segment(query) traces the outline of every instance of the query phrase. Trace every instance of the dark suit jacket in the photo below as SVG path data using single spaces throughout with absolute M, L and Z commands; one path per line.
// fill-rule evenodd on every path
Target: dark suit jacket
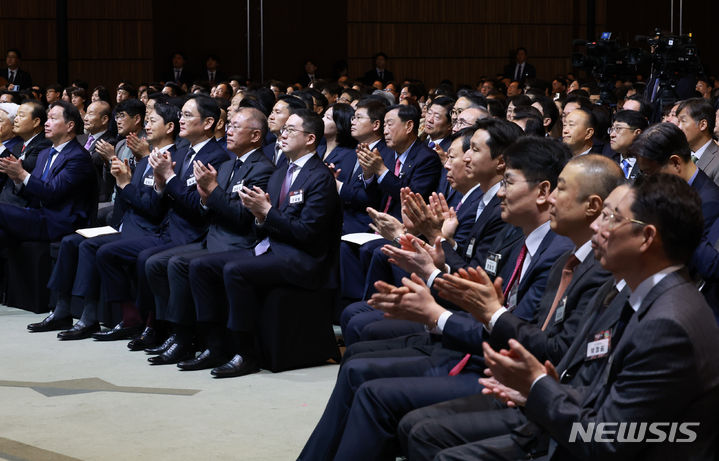
M 170 209 L 167 216 L 169 236 L 173 243 L 182 245 L 200 240 L 207 231 L 209 223 L 206 214 L 200 204 L 200 198 L 196 185 L 188 182 L 190 178 L 194 178 L 194 173 L 191 165 L 181 177 L 180 173 L 187 151 L 177 151 L 172 161 L 176 162 L 175 169 L 176 176 L 167 182 L 165 190 L 166 199 L 168 199 Z M 221 163 L 228 159 L 226 151 L 219 146 L 215 139 L 211 138 L 208 142 L 195 156 L 195 161 L 201 161 L 204 165 L 211 164 L 215 169 L 219 169 Z
M 98 139 L 96 139 L 90 147 L 89 152 L 92 159 L 97 181 L 99 193 L 98 198 L 98 202 L 107 202 L 111 201 L 113 192 L 115 187 L 115 179 L 110 172 L 109 166 L 102 156 L 96 151 L 96 145 L 98 140 L 100 139 L 109 143 L 115 146 L 118 142 L 114 135 L 108 130 Z
M 15 79 L 11 82 L 7 82 L 13 84 L 18 85 L 20 90 L 26 90 L 32 87 L 32 79 L 31 74 L 19 68 L 16 70 Z M 8 68 L 4 68 L 0 70 L 0 77 L 7 79 L 8 77 Z
M 478 187 L 468 195 L 457 212 L 458 226 L 455 232 L 454 239 L 459 247 L 468 245 L 471 233 L 475 223 L 476 212 L 478 208 L 479 202 L 482 198 L 484 192 Z
M 159 235 L 163 229 L 162 225 L 166 210 L 162 206 L 161 201 L 156 198 L 157 194 L 154 189 L 154 174 L 152 168 L 148 168 L 148 157 L 144 157 L 136 165 L 131 182 L 122 189 L 118 188 L 114 204 L 113 217 L 121 217 L 121 237 L 131 239 L 143 237 L 150 235 Z M 174 146 L 169 149 L 170 153 L 174 153 Z
M 704 227 L 707 231 L 719 217 L 719 186 L 712 181 L 700 168 L 692 184 L 692 186 L 699 195 L 701 199 L 702 213 L 704 218 Z
M 322 287 L 335 288 L 337 283 L 337 273 L 341 224 L 341 209 L 333 175 L 317 156 L 313 155 L 305 164 L 291 186 L 288 194 L 283 202 L 279 204 L 279 197 L 282 186 L 287 171 L 287 167 L 277 169 L 269 179 L 267 190 L 271 198 L 272 207 L 259 231 L 270 238 L 270 251 L 282 258 L 285 263 L 283 270 L 289 271 L 297 282 L 308 289 L 317 289 Z M 291 197 L 301 191 L 302 199 L 297 203 L 290 203 Z
M 234 186 L 244 186 L 250 188 L 257 186 L 266 191 L 268 181 L 275 168 L 263 154 L 260 148 L 250 154 L 234 176 L 230 179 L 236 159 L 226 160 L 220 167 L 217 178 L 218 185 L 207 199 L 206 205 L 209 209 L 210 215 L 210 225 L 205 244 L 210 251 L 226 251 L 235 248 L 252 248 L 257 242 L 254 223 L 254 215 L 242 205 L 238 192 L 233 192 Z
M 715 142 L 711 142 L 696 164 L 699 168 L 716 183 L 719 184 L 719 147 Z
M 392 72 L 388 70 L 384 70 L 382 78 L 378 75 L 376 68 L 372 68 L 365 73 L 362 79 L 363 83 L 371 87 L 373 83 L 378 80 L 382 82 L 383 87 L 389 82 L 394 80 L 394 76 Z
M 349 177 L 344 183 L 339 193 L 343 208 L 343 234 L 362 232 L 369 232 L 369 224 L 372 220 L 366 212 L 366 207 L 380 208 L 379 199 L 378 194 L 370 194 L 367 189 L 362 179 L 362 171 L 359 165 L 355 171 L 354 163 L 349 171 Z M 383 159 L 395 154 L 381 139 L 375 147 L 380 153 Z
M 357 161 L 356 150 L 348 147 L 341 147 L 337 146 L 323 161 L 327 164 L 334 164 L 335 170 L 340 169 L 341 171 L 336 179 L 344 183 L 350 178 Z M 318 148 L 318 154 L 322 160 L 324 153 L 320 153 Z
M 612 275 L 603 269 L 591 252 L 574 270 L 574 274 L 563 295 L 565 307 L 562 317 L 558 319 L 555 311 L 545 330 L 541 329 L 547 317 L 559 287 L 564 265 L 575 250 L 570 250 L 556 260 L 550 270 L 545 291 L 531 323 L 507 312 L 498 318 L 488 339 L 493 349 L 508 348 L 507 341 L 513 338 L 521 343 L 541 361 L 549 360 L 553 363 L 558 363 L 564 355 L 586 316 L 587 308 L 595 293 Z
M 539 246 L 518 286 L 517 297 L 518 303 L 512 314 L 518 318 L 530 321 L 534 318 L 535 312 L 539 307 L 540 300 L 544 294 L 550 269 L 557 259 L 568 250 L 574 247 L 573 243 L 568 239 L 549 230 Z M 482 346 L 484 326 L 469 315 L 452 315 L 446 322 L 443 332 L 443 344 L 449 348 L 482 355 Z M 515 245 L 507 263 L 503 267 L 500 272 L 505 285 L 509 281 L 522 245 Z
M 57 156 L 45 181 L 41 179 L 49 157 L 50 148 L 42 151 L 32 172 L 27 185 L 21 189 L 20 193 L 30 201 L 29 206 L 40 209 L 39 211 L 45 219 L 47 234 L 50 240 L 56 240 L 81 226 L 88 225 L 93 209 L 97 204 L 95 194 L 96 189 L 90 156 L 74 138 L 63 149 Z
M 380 207 L 379 211 L 383 211 L 389 197 L 392 197 L 388 213 L 401 220 L 400 188 L 409 187 L 413 192 L 421 194 L 427 201 L 429 196 L 437 187 L 442 166 L 436 153 L 421 142 L 417 140 L 410 148 L 398 178 L 394 173 L 396 160 L 394 151 L 382 159 L 389 170 L 380 183 L 377 177 L 367 186 L 367 192 L 373 202 L 378 203 Z
M 529 62 L 525 61 L 523 70 L 521 78 L 518 80 L 523 81 L 528 78 L 536 78 L 536 70 L 534 66 Z M 515 79 L 515 71 L 517 62 L 515 61 L 506 65 L 504 69 L 504 76 L 513 80 Z
M 495 195 L 483 210 L 479 217 L 474 223 L 467 239 L 454 250 L 447 241 L 442 243 L 445 254 L 445 259 L 452 272 L 456 272 L 459 268 L 474 267 L 484 267 L 488 251 L 492 248 L 497 249 L 501 243 L 504 248 L 510 248 L 518 239 L 523 238 L 520 229 L 510 225 L 501 220 L 500 199 Z M 511 233 L 502 237 L 502 242 L 494 242 L 498 235 L 513 229 Z M 507 254 L 500 260 L 501 264 L 506 261 Z
M 551 459 L 618 459 L 625 460 L 684 459 L 714 459 L 717 432 L 716 408 L 719 401 L 719 330 L 707 305 L 683 271 L 669 274 L 649 292 L 636 313 L 632 315 L 602 374 L 602 379 L 596 379 L 585 392 L 580 392 L 546 377 L 535 383 L 528 397 L 525 409 L 527 417 L 545 428 L 560 445 L 554 453 L 550 453 Z M 691 445 L 676 443 L 568 443 L 573 422 L 580 422 L 585 429 L 589 422 L 700 422 L 699 427 L 692 427 L 698 437 Z
M 3 144 L 6 148 L 6 149 L 1 156 L 6 157 L 13 153 L 15 148 L 19 145 L 21 146 L 24 140 L 19 136 L 15 136 L 3 142 Z
M 53 145 L 49 140 L 45 138 L 44 132 L 39 132 L 28 144 L 21 154 L 23 143 L 15 145 L 12 153 L 16 158 L 21 159 L 23 167 L 26 171 L 31 172 L 35 168 L 38 156 L 41 151 Z M 18 195 L 14 185 L 5 174 L 0 174 L 0 184 L 2 188 L 0 192 L 0 203 L 8 203 L 23 207 L 27 206 L 29 202 L 28 199 Z
M 189 88 L 192 84 L 195 79 L 193 75 L 187 67 L 183 67 L 182 71 L 180 73 L 179 79 L 176 79 L 175 75 L 174 68 L 171 67 L 162 77 L 160 80 L 164 82 L 173 82 L 177 83 L 181 86 L 182 84 L 186 84 Z

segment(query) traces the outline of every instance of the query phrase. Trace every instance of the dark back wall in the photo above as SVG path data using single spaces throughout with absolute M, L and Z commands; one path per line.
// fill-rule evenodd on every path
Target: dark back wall
M 587 37 L 587 5 L 595 4 L 594 31 L 611 30 L 620 37 L 629 38 L 650 32 L 656 26 L 670 28 L 670 0 L 637 1 L 601 0 L 509 0 L 500 3 L 483 0 L 458 0 L 450 2 L 427 0 L 319 0 L 308 3 L 264 0 L 264 74 L 260 73 L 260 0 L 249 0 L 250 77 L 255 80 L 277 78 L 290 82 L 300 75 L 305 58 L 315 59 L 321 76 L 331 76 L 335 62 L 347 59 L 350 76 L 359 76 L 372 66 L 370 56 L 381 49 L 391 57 L 389 66 L 397 78 L 415 77 L 434 87 L 444 77 L 456 82 L 474 83 L 480 75 L 495 75 L 510 60 L 510 51 L 520 45 L 526 46 L 539 75 L 551 79 L 555 73 L 570 71 L 571 39 Z M 223 60 L 221 69 L 228 73 L 247 74 L 247 1 L 215 3 L 201 10 L 196 2 L 160 0 L 108 0 L 101 2 L 86 0 L 0 0 L 0 51 L 14 46 L 23 52 L 23 67 L 32 73 L 36 82 L 45 85 L 64 78 L 58 72 L 56 5 L 67 4 L 68 79 L 83 78 L 92 87 L 101 83 L 112 86 L 121 80 L 150 81 L 169 67 L 171 50 L 182 49 L 189 55 L 191 65 L 199 69 L 207 53 L 217 53 Z M 719 49 L 713 45 L 711 19 L 719 14 L 719 2 L 684 2 L 684 32 L 694 32 L 704 64 L 711 73 L 718 73 Z

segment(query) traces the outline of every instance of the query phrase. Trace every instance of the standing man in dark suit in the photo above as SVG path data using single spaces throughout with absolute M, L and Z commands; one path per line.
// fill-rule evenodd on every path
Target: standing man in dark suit
M 531 79 L 536 78 L 536 71 L 533 65 L 527 62 L 527 50 L 523 46 L 516 49 L 515 63 L 509 64 L 504 68 L 504 77 L 524 83 L 527 78 Z
M 386 66 L 388 58 L 386 54 L 381 51 L 373 56 L 374 64 L 374 68 L 367 71 L 362 80 L 367 86 L 372 86 L 377 81 L 381 82 L 383 89 L 388 82 L 394 81 L 394 76 L 392 72 L 386 69 Z
M 316 154 L 317 145 L 325 127 L 320 117 L 308 110 L 299 110 L 290 116 L 282 130 L 280 141 L 284 152 L 290 162 L 288 167 L 277 169 L 267 184 L 267 193 L 258 187 L 243 187 L 241 194 L 242 203 L 254 216 L 258 232 L 265 237 L 253 248 L 218 256 L 215 261 L 205 257 L 190 263 L 190 278 L 199 321 L 212 320 L 212 312 L 225 303 L 229 303 L 227 326 L 232 333 L 233 343 L 230 352 L 235 355 L 229 362 L 212 370 L 212 375 L 219 378 L 245 375 L 259 371 L 259 352 L 255 346 L 258 312 L 262 307 L 262 291 L 282 285 L 297 286 L 311 290 L 336 287 L 337 249 L 339 243 L 341 224 L 340 206 L 333 175 Z
M 261 151 L 262 142 L 267 131 L 266 117 L 259 110 L 251 108 L 240 108 L 231 122 L 228 132 L 228 147 L 235 157 L 222 163 L 218 171 L 210 164 L 195 163 L 194 169 L 201 206 L 210 219 L 208 235 L 201 241 L 169 249 L 156 254 L 148 259 L 145 269 L 154 295 L 157 318 L 167 320 L 175 331 L 174 346 L 152 360 L 153 364 L 170 364 L 187 358 L 195 330 L 195 307 L 192 297 L 189 267 L 192 260 L 216 253 L 252 247 L 258 242 L 253 223 L 255 218 L 240 202 L 239 190 L 244 186 L 265 188 L 274 167 Z M 223 340 L 224 326 L 222 322 L 218 331 L 210 330 L 208 322 L 197 326 L 209 345 L 198 359 L 180 363 L 180 368 L 187 370 L 196 370 L 215 367 L 225 363 L 226 359 L 218 355 L 220 351 L 214 344 Z M 150 335 L 149 330 L 142 335 Z
M 525 411 L 526 416 L 549 432 L 552 438 L 547 459 L 558 460 L 616 457 L 620 459 L 685 459 L 691 454 L 693 459 L 715 459 L 717 428 L 715 409 L 719 400 L 719 332 L 710 310 L 683 269 L 701 239 L 702 221 L 698 195 L 680 178 L 668 175 L 654 175 L 633 188 L 612 212 L 607 232 L 606 250 L 600 262 L 618 278 L 624 278 L 632 291 L 616 329 L 601 348 L 603 355 L 611 355 L 600 378 L 581 392 L 558 383 L 552 364 L 540 362 L 517 341 L 509 341 L 511 354 L 499 354 L 485 344 L 485 357 L 494 377 L 503 384 L 518 391 L 526 400 Z M 656 422 L 699 423 L 689 426 L 696 438 L 691 444 L 665 443 L 621 443 L 611 435 L 606 442 L 587 443 L 570 436 L 578 424 L 586 431 L 590 424 L 631 422 L 647 425 Z M 487 453 L 486 447 L 480 447 L 475 456 Z
M 93 196 L 95 190 L 90 158 L 88 154 L 76 140 L 76 133 L 82 129 L 82 122 L 79 112 L 70 103 L 58 102 L 51 105 L 45 125 L 45 135 L 53 143 L 52 147 L 41 152 L 32 174 L 24 169 L 21 161 L 12 156 L 0 159 L 0 173 L 5 173 L 24 197 L 28 198 L 30 202 L 28 207 L 22 208 L 6 204 L 0 204 L 0 241 L 4 246 L 11 239 L 22 241 L 54 241 L 82 226 L 87 225 L 91 214 L 91 208 L 96 202 Z
M 167 82 L 174 82 L 181 87 L 183 91 L 187 92 L 194 79 L 190 71 L 187 67 L 187 60 L 184 54 L 178 51 L 173 54 L 172 59 L 172 70 L 163 75 L 162 81 Z
M 27 90 L 32 88 L 32 79 L 29 73 L 20 69 L 19 66 L 21 58 L 20 50 L 14 49 L 8 49 L 6 56 L 6 62 L 7 68 L 0 70 L 0 75 L 5 78 L 7 78 L 9 91 L 17 92 L 21 90 Z

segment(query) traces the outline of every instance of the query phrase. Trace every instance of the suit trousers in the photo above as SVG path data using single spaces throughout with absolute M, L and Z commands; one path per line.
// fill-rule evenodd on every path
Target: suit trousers
M 0 203 L 0 246 L 7 246 L 10 240 L 23 241 L 51 241 L 44 218 L 40 210 L 32 208 L 21 208 L 17 206 L 8 204 Z M 73 232 L 73 228 L 67 228 L 66 234 Z
M 345 343 L 348 347 L 360 341 L 370 341 L 384 339 L 388 339 L 424 331 L 424 326 L 416 322 L 384 318 L 384 313 L 371 307 L 364 301 L 349 304 L 342 312 L 340 318 L 340 325 L 342 329 L 343 337 Z

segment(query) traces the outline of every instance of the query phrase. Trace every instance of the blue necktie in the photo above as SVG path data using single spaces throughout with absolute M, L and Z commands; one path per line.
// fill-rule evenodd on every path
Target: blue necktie
M 195 154 L 195 151 L 190 147 L 183 161 L 183 164 L 181 168 L 180 175 L 181 179 L 185 174 L 188 169 L 189 169 L 193 155 Z
M 58 152 L 54 147 L 50 149 L 50 151 L 49 156 L 41 178 L 44 182 L 46 180 L 49 175 L 53 158 Z
M 625 178 L 629 179 L 630 169 L 631 171 L 631 166 L 630 162 L 626 159 L 623 159 L 621 163 L 622 165 L 622 169 L 624 173 Z

